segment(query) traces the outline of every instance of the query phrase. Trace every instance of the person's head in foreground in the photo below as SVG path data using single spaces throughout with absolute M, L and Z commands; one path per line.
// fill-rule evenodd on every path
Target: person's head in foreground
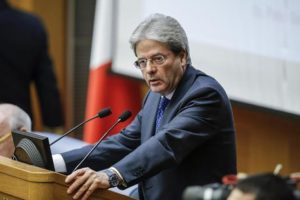
M 261 174 L 250 176 L 244 179 L 240 180 L 230 194 L 227 200 L 295 200 L 291 186 L 288 185 L 286 180 L 279 176 L 275 175 L 271 173 L 267 173 L 265 174 Z
M 0 104 L 0 155 L 3 156 L 8 157 L 12 157 L 15 148 L 13 142 L 11 134 L 12 129 L 13 130 L 30 131 L 31 129 L 31 120 L 28 114 L 23 110 L 17 106 L 12 104 L 11 104 L 4 103 Z

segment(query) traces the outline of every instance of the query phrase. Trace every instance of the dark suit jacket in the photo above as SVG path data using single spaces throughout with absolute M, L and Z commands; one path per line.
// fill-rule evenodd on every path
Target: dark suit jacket
M 0 103 L 11 103 L 17 105 L 23 109 L 32 117 L 30 93 L 30 84 L 34 82 L 37 89 L 42 116 L 44 124 L 49 127 L 62 126 L 63 122 L 61 104 L 51 61 L 48 55 L 47 37 L 43 26 L 39 19 L 33 15 L 10 8 L 4 0 L 0 0 L 0 84 Z
M 165 111 L 159 130 L 154 134 L 155 117 L 160 95 L 156 93 L 149 92 L 145 98 L 142 109 L 131 124 L 119 134 L 109 138 L 99 146 L 85 165 L 97 170 L 112 166 L 118 169 L 126 181 L 129 186 L 138 183 L 145 199 L 158 200 L 158 199 L 169 200 L 181 199 L 183 190 L 188 186 L 193 185 L 203 185 L 217 182 L 221 182 L 221 178 L 225 175 L 236 173 L 235 133 L 232 112 L 230 103 L 223 89 L 214 79 L 195 69 L 190 65 L 186 71 Z M 78 163 L 79 158 L 83 157 L 91 147 L 91 146 L 63 154 L 68 170 L 72 170 Z

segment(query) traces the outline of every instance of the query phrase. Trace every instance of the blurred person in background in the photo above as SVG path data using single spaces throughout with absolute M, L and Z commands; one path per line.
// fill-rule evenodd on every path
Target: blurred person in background
M 0 72 L 1 76 L 0 83 L 0 103 L 10 103 L 18 106 L 28 113 L 31 119 L 33 119 L 31 100 L 30 87 L 31 83 L 34 83 L 36 88 L 40 107 L 43 125 L 46 130 L 51 130 L 51 132 L 56 132 L 56 130 L 62 130 L 64 124 L 63 119 L 62 109 L 59 92 L 57 87 L 57 83 L 52 64 L 48 54 L 48 46 L 47 35 L 43 25 L 37 17 L 31 14 L 10 7 L 6 0 L 0 0 Z

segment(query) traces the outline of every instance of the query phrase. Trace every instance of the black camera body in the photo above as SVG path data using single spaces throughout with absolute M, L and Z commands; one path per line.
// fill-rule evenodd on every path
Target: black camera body
M 232 185 L 224 185 L 217 183 L 213 183 L 215 184 L 210 184 L 203 186 L 191 186 L 186 188 L 183 194 L 183 200 L 226 200 L 230 193 L 233 187 Z
M 216 183 L 212 183 L 214 184 L 210 184 L 203 186 L 190 186 L 185 189 L 183 193 L 183 200 L 226 200 L 234 187 L 234 185 L 228 185 Z M 298 188 L 297 190 L 297 185 L 294 180 L 287 178 L 289 179 L 286 179 L 287 184 L 289 185 L 293 192 L 294 199 L 296 200 L 300 200 L 300 191 Z

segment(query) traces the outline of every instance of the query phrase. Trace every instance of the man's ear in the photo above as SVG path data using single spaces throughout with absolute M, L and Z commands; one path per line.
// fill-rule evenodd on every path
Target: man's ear
M 187 64 L 187 54 L 185 50 L 182 50 L 179 54 L 181 65 L 184 69 L 185 68 Z

